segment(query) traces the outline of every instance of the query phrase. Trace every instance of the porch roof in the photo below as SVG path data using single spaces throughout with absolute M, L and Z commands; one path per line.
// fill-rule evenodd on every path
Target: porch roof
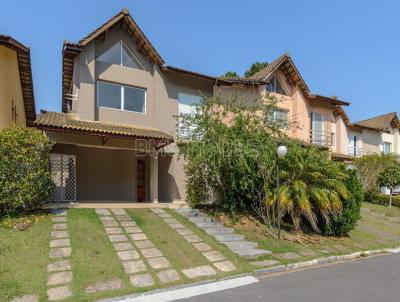
M 76 115 L 56 112 L 45 112 L 37 117 L 34 123 L 36 128 L 49 131 L 65 132 L 90 135 L 106 137 L 132 139 L 141 139 L 152 140 L 163 143 L 164 146 L 174 141 L 173 137 L 157 129 L 137 126 L 99 121 L 79 120 Z

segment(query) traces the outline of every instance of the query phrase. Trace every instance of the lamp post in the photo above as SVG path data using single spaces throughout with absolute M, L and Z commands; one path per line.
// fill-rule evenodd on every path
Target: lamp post
M 284 158 L 286 155 L 288 151 L 286 146 L 282 144 L 279 144 L 279 145 L 276 152 L 277 158 L 277 165 L 276 163 L 277 169 L 277 205 L 278 225 L 278 239 L 281 239 L 281 219 L 280 200 L 280 196 L 279 192 L 280 188 L 279 173 L 279 159 Z

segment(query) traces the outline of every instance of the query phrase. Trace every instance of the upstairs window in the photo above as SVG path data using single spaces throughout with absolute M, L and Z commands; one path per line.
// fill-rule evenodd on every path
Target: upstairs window
M 97 81 L 97 103 L 99 107 L 103 107 L 127 111 L 142 113 L 146 113 L 146 90 L 141 88 L 132 87 L 119 85 L 101 81 Z
M 384 142 L 383 145 L 383 153 L 386 155 L 388 155 L 392 153 L 392 144 L 388 142 Z
M 183 93 L 178 93 L 179 110 L 179 114 L 194 114 L 196 109 L 196 106 L 201 105 L 203 102 L 203 98 L 200 96 Z M 177 133 L 178 137 L 183 138 L 189 138 L 192 133 L 195 129 L 195 126 L 192 126 L 186 127 L 182 118 L 178 118 L 177 125 Z
M 270 80 L 266 87 L 266 90 L 270 92 L 276 93 L 284 95 L 288 95 L 288 93 L 287 93 L 279 79 L 275 76 L 273 76 Z
M 183 93 L 178 93 L 179 109 L 179 113 L 190 113 L 194 111 L 196 107 L 196 105 L 201 105 L 204 99 L 200 96 Z
M 273 111 L 272 116 L 272 121 L 276 123 L 278 125 L 283 128 L 287 128 L 289 125 L 289 111 L 277 109 Z
M 97 61 L 112 64 L 129 67 L 139 69 L 144 69 L 140 67 L 141 65 L 133 53 L 126 45 L 123 41 L 120 41 L 114 45 L 107 50 L 99 56 L 97 57 Z

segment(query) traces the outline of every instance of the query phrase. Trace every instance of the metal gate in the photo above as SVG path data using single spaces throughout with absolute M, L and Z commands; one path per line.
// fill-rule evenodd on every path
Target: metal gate
M 50 167 L 51 171 L 52 179 L 55 185 L 55 188 L 53 196 L 53 201 L 76 201 L 76 155 L 60 154 L 54 154 L 50 154 Z

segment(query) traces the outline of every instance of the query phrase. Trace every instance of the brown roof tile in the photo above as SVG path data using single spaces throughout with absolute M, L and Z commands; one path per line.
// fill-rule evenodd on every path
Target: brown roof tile
M 121 124 L 98 121 L 92 121 L 76 119 L 76 115 L 54 112 L 45 112 L 37 117 L 35 121 L 35 126 L 39 129 L 51 131 L 58 131 L 103 136 L 110 136 L 118 138 L 135 139 L 147 139 L 163 141 L 169 143 L 173 142 L 173 137 L 157 129 Z
M 383 115 L 364 120 L 354 123 L 354 124 L 359 126 L 378 130 L 383 131 L 389 131 L 391 127 L 394 128 L 400 128 L 400 123 L 396 112 L 392 112 Z
M 21 85 L 25 112 L 27 124 L 28 126 L 32 126 L 34 121 L 36 117 L 35 102 L 33 85 L 31 63 L 30 53 L 30 49 L 14 39 L 12 37 L 0 34 L 0 44 L 8 48 L 15 50 L 17 53 L 19 69 Z

